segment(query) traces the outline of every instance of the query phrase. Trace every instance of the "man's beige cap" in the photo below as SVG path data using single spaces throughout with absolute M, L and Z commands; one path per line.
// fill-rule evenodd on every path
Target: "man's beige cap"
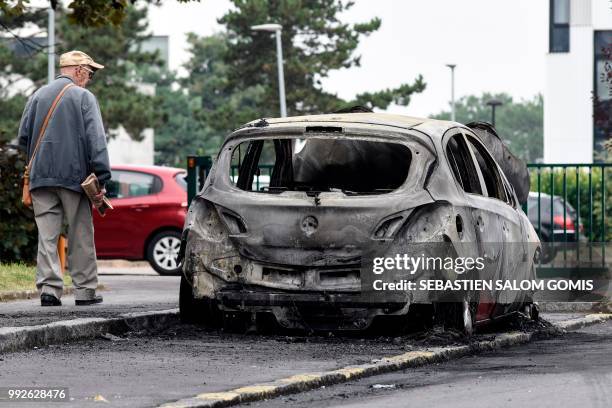
M 95 62 L 90 56 L 80 51 L 75 50 L 64 53 L 60 57 L 60 67 L 72 66 L 79 65 L 88 65 L 97 70 L 105 68 L 104 66 Z

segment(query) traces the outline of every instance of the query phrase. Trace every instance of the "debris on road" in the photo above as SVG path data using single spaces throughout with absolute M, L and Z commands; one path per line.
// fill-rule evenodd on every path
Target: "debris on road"
M 394 384 L 374 384 L 370 387 L 373 389 L 392 389 L 396 388 L 396 385 Z
M 100 335 L 100 338 L 111 341 L 124 341 L 129 340 L 126 338 L 122 338 L 118 336 L 114 335 L 110 333 L 105 333 Z

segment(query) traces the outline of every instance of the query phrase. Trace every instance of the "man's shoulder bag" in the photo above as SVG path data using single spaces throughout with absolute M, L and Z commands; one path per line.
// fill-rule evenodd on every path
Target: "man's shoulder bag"
M 57 105 L 67 89 L 75 85 L 71 83 L 63 88 L 56 97 L 51 106 L 46 116 L 40 129 L 36 143 L 30 159 L 25 169 L 23 179 L 22 202 L 28 208 L 32 207 L 32 199 L 29 187 L 30 182 L 29 177 L 32 164 L 44 135 L 50 119 Z

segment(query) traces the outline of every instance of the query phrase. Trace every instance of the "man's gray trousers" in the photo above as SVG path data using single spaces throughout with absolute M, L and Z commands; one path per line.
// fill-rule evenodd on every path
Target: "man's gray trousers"
M 39 291 L 56 296 L 59 300 L 63 291 L 63 282 L 61 273 L 57 243 L 65 220 L 68 225 L 68 269 L 74 286 L 75 300 L 89 300 L 95 296 L 95 290 L 98 284 L 94 234 L 91 205 L 85 194 L 58 187 L 41 187 L 31 191 L 36 222 L 39 234 L 38 241 L 37 268 L 36 284 Z

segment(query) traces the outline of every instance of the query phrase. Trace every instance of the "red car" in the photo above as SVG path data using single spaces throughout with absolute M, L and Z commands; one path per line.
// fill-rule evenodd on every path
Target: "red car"
M 102 217 L 94 210 L 95 241 L 98 259 L 109 259 L 147 260 L 160 275 L 178 274 L 179 270 L 176 260 L 180 246 L 181 234 L 187 211 L 187 187 L 185 179 L 186 173 L 184 169 L 155 166 L 122 165 L 112 167 L 112 179 L 106 184 L 107 196 L 115 208 Z

